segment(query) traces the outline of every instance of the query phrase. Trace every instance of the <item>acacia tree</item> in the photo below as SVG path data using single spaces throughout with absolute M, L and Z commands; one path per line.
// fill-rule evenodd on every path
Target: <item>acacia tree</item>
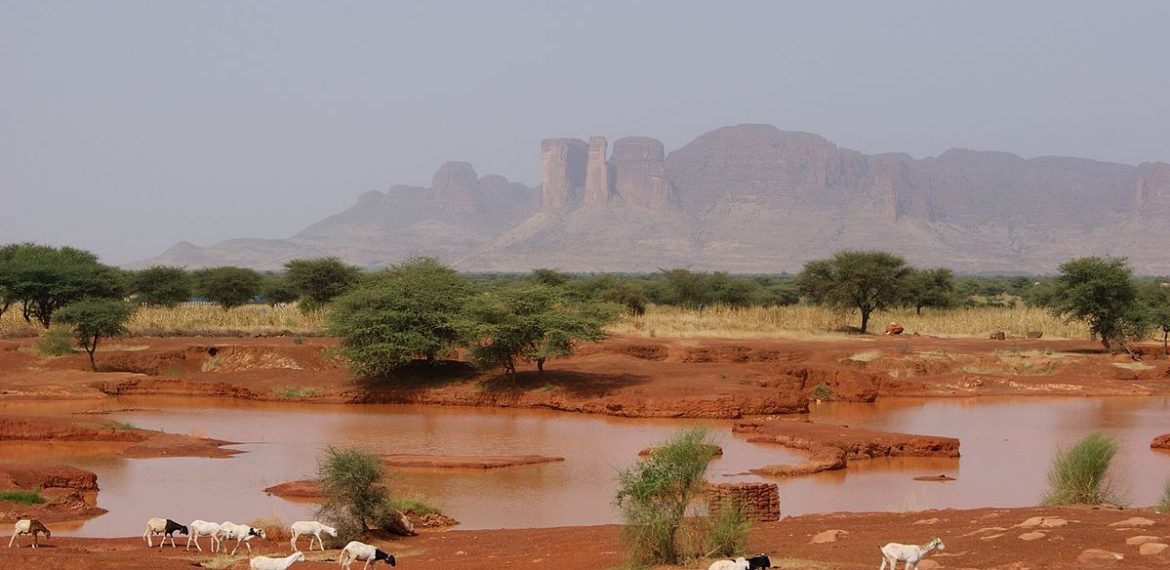
M 222 266 L 198 271 L 194 276 L 197 291 L 203 296 L 218 303 L 226 310 L 246 304 L 257 296 L 261 291 L 262 278 L 259 273 L 252 269 L 232 266 Z
M 471 354 L 483 369 L 501 365 L 510 377 L 514 378 L 518 361 L 536 361 L 539 373 L 543 373 L 545 361 L 550 358 L 566 356 L 572 353 L 574 343 L 578 341 L 598 341 L 605 337 L 604 326 L 613 320 L 617 308 L 608 304 L 586 302 L 572 303 L 560 289 L 536 282 L 519 282 L 482 295 L 469 311 L 476 341 Z
M 285 263 L 286 279 L 302 295 L 302 309 L 311 310 L 327 304 L 336 297 L 349 291 L 360 281 L 361 273 L 358 267 L 346 264 L 336 257 L 324 257 L 311 259 L 295 259 Z
M 1149 323 L 1162 331 L 1163 339 L 1164 354 L 1170 354 L 1170 303 L 1170 284 L 1162 279 L 1144 282 L 1139 285 L 1139 299 L 1145 308 Z
M 90 252 L 70 247 L 57 248 L 31 243 L 5 245 L 0 250 L 0 310 L 19 302 L 24 320 L 31 322 L 35 319 L 44 327 L 48 327 L 56 309 L 87 297 L 115 299 L 123 298 L 125 284 L 122 272 L 115 268 L 99 263 L 97 257 Z
M 839 308 L 857 308 L 861 313 L 860 333 L 866 333 L 870 316 L 873 311 L 895 305 L 901 298 L 907 278 L 912 270 L 900 256 L 880 251 L 867 251 L 847 250 L 836 253 L 832 258 L 807 262 L 795 281 L 802 293 L 816 303 Z
M 932 268 L 934 269 L 912 270 L 906 280 L 906 303 L 914 307 L 917 314 L 921 314 L 922 308 L 927 307 L 943 308 L 953 306 L 955 289 L 953 272 L 946 268 Z
M 1051 309 L 1054 315 L 1066 317 L 1070 321 L 1078 320 L 1087 324 L 1092 334 L 1099 337 L 1104 347 L 1112 353 L 1119 348 L 1128 351 L 1126 340 L 1141 338 L 1147 330 L 1147 317 L 1138 300 L 1138 292 L 1126 259 L 1114 257 L 1084 257 L 1067 261 L 1059 267 L 1060 273 L 1056 280 Z
M 89 356 L 92 371 L 97 372 L 94 354 L 101 339 L 126 335 L 127 331 L 126 326 L 134 311 L 134 306 L 124 301 L 118 300 L 88 298 L 59 308 L 54 315 L 54 322 L 68 325 Z
M 131 277 L 131 290 L 135 295 L 135 299 L 139 304 L 172 307 L 190 300 L 193 289 L 191 276 L 182 267 L 155 266 L 134 273 Z
M 417 357 L 432 361 L 450 350 L 465 338 L 468 326 L 464 318 L 464 306 L 473 291 L 470 282 L 433 258 L 417 258 L 372 275 L 354 290 L 335 299 L 328 317 L 329 331 L 340 338 L 340 351 L 348 358 L 352 371 L 364 376 L 381 376 Z

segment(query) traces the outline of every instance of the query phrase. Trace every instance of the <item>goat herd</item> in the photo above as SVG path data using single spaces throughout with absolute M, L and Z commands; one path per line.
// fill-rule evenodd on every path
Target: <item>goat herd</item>
M 177 546 L 174 539 L 175 532 L 187 536 L 186 550 L 194 543 L 198 551 L 203 552 L 199 542 L 199 537 L 209 537 L 211 552 L 226 551 L 225 542 L 233 539 L 237 542 L 230 554 L 234 555 L 242 543 L 251 554 L 250 541 L 254 538 L 267 539 L 264 529 L 229 522 L 219 523 L 196 520 L 185 526 L 169 519 L 151 518 L 147 522 L 143 537 L 149 547 L 153 547 L 153 537 L 161 534 L 160 549 L 169 538 L 173 548 Z M 312 551 L 314 539 L 324 552 L 322 533 L 337 537 L 336 529 L 316 521 L 297 521 L 290 526 L 292 554 L 283 558 L 260 556 L 249 558 L 250 570 L 285 570 L 296 562 L 305 560 L 305 556 L 297 547 L 297 539 L 305 534 L 310 536 L 309 550 Z M 371 563 L 382 561 L 391 566 L 396 566 L 395 557 L 371 545 L 352 540 L 340 551 L 339 564 L 348 570 L 354 561 L 364 561 L 363 570 L 367 570 Z M 46 538 L 51 538 L 51 531 L 39 521 L 34 519 L 23 519 L 16 522 L 8 547 L 12 547 L 17 538 L 22 535 L 32 535 L 32 548 L 37 548 L 37 534 L 44 534 Z
M 230 554 L 234 555 L 242 543 L 251 552 L 249 541 L 256 537 L 267 539 L 264 529 L 229 522 L 217 523 L 198 520 L 184 526 L 170 519 L 150 518 L 143 536 L 149 547 L 153 547 L 153 536 L 162 535 L 159 548 L 163 547 L 169 537 L 173 548 L 177 547 L 173 538 L 176 532 L 187 536 L 186 550 L 193 541 L 197 549 L 202 552 L 198 539 L 204 535 L 210 538 L 212 553 L 226 548 L 225 541 L 235 539 L 236 543 Z M 314 540 L 324 552 L 322 533 L 337 537 L 336 529 L 316 521 L 297 521 L 290 526 L 293 553 L 283 559 L 260 556 L 250 558 L 250 570 L 285 570 L 296 562 L 305 560 L 305 556 L 297 547 L 298 537 L 305 535 L 310 536 L 309 548 L 311 552 Z M 894 570 L 898 561 L 904 561 L 903 570 L 917 570 L 919 561 L 935 550 L 944 550 L 945 546 L 940 538 L 935 538 L 923 546 L 889 543 L 881 547 L 882 561 L 879 570 L 885 570 L 887 563 Z M 382 561 L 391 566 L 396 566 L 395 557 L 371 545 L 352 540 L 341 551 L 338 564 L 348 570 L 354 561 L 364 561 L 363 570 L 367 570 L 370 564 Z M 753 570 L 772 567 L 769 557 L 763 553 L 749 558 L 718 560 L 711 564 L 707 570 Z M 37 548 L 37 535 L 42 534 L 51 539 L 51 531 L 37 519 L 18 520 L 8 546 L 12 547 L 17 538 L 22 535 L 32 535 L 33 548 Z

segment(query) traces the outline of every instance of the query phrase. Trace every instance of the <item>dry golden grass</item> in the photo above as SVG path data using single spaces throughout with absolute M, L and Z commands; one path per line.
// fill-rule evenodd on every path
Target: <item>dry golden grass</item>
M 610 328 L 613 333 L 677 338 L 700 337 L 736 338 L 769 337 L 840 338 L 841 332 L 860 324 L 857 312 L 843 312 L 802 304 L 784 307 L 757 307 L 740 309 L 716 306 L 700 311 L 668 306 L 649 306 L 646 315 L 625 318 Z M 294 305 L 276 308 L 265 305 L 251 305 L 225 310 L 215 305 L 184 305 L 173 308 L 143 307 L 136 312 L 129 325 L 131 336 L 203 335 L 207 336 L 261 333 L 313 336 L 325 334 L 325 311 L 304 314 Z M 907 335 L 916 332 L 925 335 L 964 337 L 983 337 L 993 330 L 1002 330 L 1010 337 L 1022 337 L 1027 331 L 1040 330 L 1046 338 L 1088 338 L 1087 328 L 1078 323 L 1069 324 L 1042 309 L 1027 307 L 1014 308 L 985 307 L 942 310 L 928 309 L 916 316 L 913 310 L 879 311 L 871 316 L 870 331 L 880 333 L 888 322 L 896 321 L 904 325 Z M 23 322 L 18 308 L 10 308 L 0 319 L 0 337 L 37 336 L 43 331 L 39 326 Z
M 859 313 L 834 311 L 821 307 L 800 304 L 786 307 L 752 308 L 709 307 L 702 312 L 670 306 L 649 306 L 645 315 L 628 317 L 610 329 L 615 333 L 675 338 L 698 337 L 738 338 L 764 337 L 839 338 L 840 332 L 860 325 Z M 985 337 L 993 330 L 1002 330 L 1010 337 L 1022 337 L 1028 331 L 1042 331 L 1045 338 L 1088 338 L 1088 329 L 1080 323 L 1068 323 L 1043 309 L 1027 307 L 1014 308 L 983 307 L 942 310 L 927 309 L 917 316 L 912 309 L 876 312 L 871 317 L 869 331 L 880 333 L 888 322 L 897 321 L 904 326 L 906 333 L 952 337 Z
M 248 333 L 280 333 L 294 335 L 316 336 L 322 334 L 325 328 L 325 314 L 321 311 L 304 314 L 294 305 L 273 308 L 266 305 L 248 305 L 227 310 L 215 305 L 184 305 L 173 308 L 141 307 L 135 312 L 128 326 L 131 336 L 205 335 L 209 336 Z M 26 323 L 20 315 L 19 307 L 14 307 L 5 312 L 0 318 L 0 338 L 19 336 L 38 336 L 43 330 L 39 325 Z

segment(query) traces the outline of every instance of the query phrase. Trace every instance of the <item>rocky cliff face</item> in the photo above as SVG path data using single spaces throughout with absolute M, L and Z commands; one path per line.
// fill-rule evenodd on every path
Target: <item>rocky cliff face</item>
M 1133 166 L 1066 157 L 1023 158 L 1007 153 L 954 149 L 932 158 L 916 159 L 904 154 L 869 155 L 837 146 L 814 134 L 783 131 L 767 125 L 739 125 L 708 132 L 666 156 L 661 142 L 642 136 L 615 140 L 609 157 L 604 137 L 547 139 L 541 143 L 542 186 L 538 192 L 498 176 L 478 177 L 469 163 L 449 162 L 439 169 L 428 188 L 401 186 L 362 195 L 355 206 L 284 240 L 234 240 L 206 249 L 184 243 L 149 262 L 195 266 L 231 263 L 272 269 L 290 258 L 335 255 L 366 266 L 394 263 L 410 255 L 435 255 L 464 269 L 521 271 L 542 265 L 572 270 L 648 271 L 673 266 L 751 272 L 799 271 L 803 262 L 847 248 L 885 249 L 905 256 L 914 265 L 950 267 L 962 271 L 1053 271 L 1063 260 L 1082 255 L 1129 256 L 1137 272 L 1170 274 L 1170 255 L 1151 240 L 1170 230 L 1170 163 L 1149 163 Z
M 588 155 L 585 186 L 584 205 L 603 205 L 609 203 L 612 193 L 610 172 L 611 168 L 607 160 L 607 141 L 604 137 L 594 136 L 589 139 Z
M 664 148 L 661 142 L 648 137 L 626 137 L 615 141 L 613 154 L 610 161 L 613 166 L 615 194 L 626 204 L 655 210 L 667 209 L 674 206 L 673 188 L 666 174 Z
M 580 139 L 561 138 L 543 140 L 541 144 L 541 156 L 542 182 L 541 186 L 542 210 L 548 212 L 560 212 L 578 204 L 581 191 L 585 184 L 588 155 L 588 145 Z

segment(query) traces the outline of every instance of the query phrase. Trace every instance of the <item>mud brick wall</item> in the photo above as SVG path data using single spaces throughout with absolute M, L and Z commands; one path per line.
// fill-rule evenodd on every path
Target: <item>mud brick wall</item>
M 737 483 L 719 484 L 707 483 L 706 490 L 709 512 L 716 512 L 725 504 L 737 500 L 743 507 L 750 518 L 757 522 L 775 521 L 780 518 L 780 505 L 778 485 L 773 483 Z

